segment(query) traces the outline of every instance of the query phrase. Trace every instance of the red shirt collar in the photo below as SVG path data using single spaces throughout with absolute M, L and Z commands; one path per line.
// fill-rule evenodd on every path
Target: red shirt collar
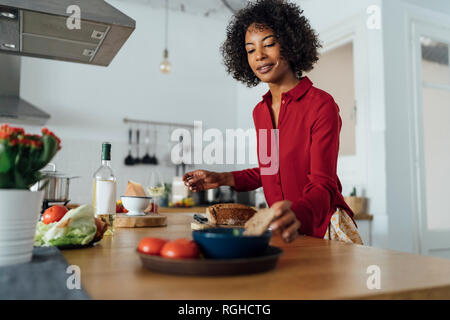
M 301 78 L 299 83 L 293 88 L 287 92 L 282 94 L 287 96 L 293 100 L 298 100 L 311 88 L 313 84 L 311 80 L 306 76 L 305 76 Z M 268 99 L 271 99 L 271 94 L 270 89 L 264 96 L 263 94 L 263 99 L 264 101 L 268 101 Z

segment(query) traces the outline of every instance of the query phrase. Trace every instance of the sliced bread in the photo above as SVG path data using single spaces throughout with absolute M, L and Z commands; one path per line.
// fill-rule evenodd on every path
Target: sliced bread
M 218 225 L 234 225 L 241 226 L 245 224 L 257 211 L 252 208 L 242 204 L 228 203 L 223 204 L 218 204 L 210 206 L 206 209 L 206 215 L 209 224 Z
M 275 210 L 270 208 L 266 208 L 260 210 L 254 214 L 252 218 L 248 220 L 245 224 L 245 228 L 244 235 L 253 236 L 259 236 L 263 234 L 267 229 L 275 217 Z

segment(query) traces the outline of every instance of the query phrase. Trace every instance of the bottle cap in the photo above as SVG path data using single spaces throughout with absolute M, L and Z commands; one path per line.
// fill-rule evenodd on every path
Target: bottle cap
M 104 142 L 102 145 L 102 160 L 109 161 L 111 160 L 111 143 L 107 142 Z

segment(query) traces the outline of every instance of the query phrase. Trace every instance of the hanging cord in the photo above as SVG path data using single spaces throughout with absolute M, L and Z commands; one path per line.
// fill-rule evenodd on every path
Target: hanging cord
M 233 14 L 236 13 L 236 10 L 232 8 L 230 4 L 229 4 L 227 0 L 221 0 L 222 2 L 225 6 L 226 7 L 230 10 Z
M 165 11 L 165 55 L 167 55 L 168 49 L 168 0 L 165 0 L 166 4 L 165 9 L 166 13 Z

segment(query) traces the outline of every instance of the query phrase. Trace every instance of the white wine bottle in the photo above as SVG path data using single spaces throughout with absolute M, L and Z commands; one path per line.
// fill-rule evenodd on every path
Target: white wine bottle
M 104 235 L 112 235 L 114 232 L 114 224 L 116 213 L 116 180 L 111 167 L 111 144 L 105 141 L 102 145 L 102 150 L 101 165 L 97 171 L 93 174 L 93 205 L 95 216 L 107 224 L 108 228 Z

